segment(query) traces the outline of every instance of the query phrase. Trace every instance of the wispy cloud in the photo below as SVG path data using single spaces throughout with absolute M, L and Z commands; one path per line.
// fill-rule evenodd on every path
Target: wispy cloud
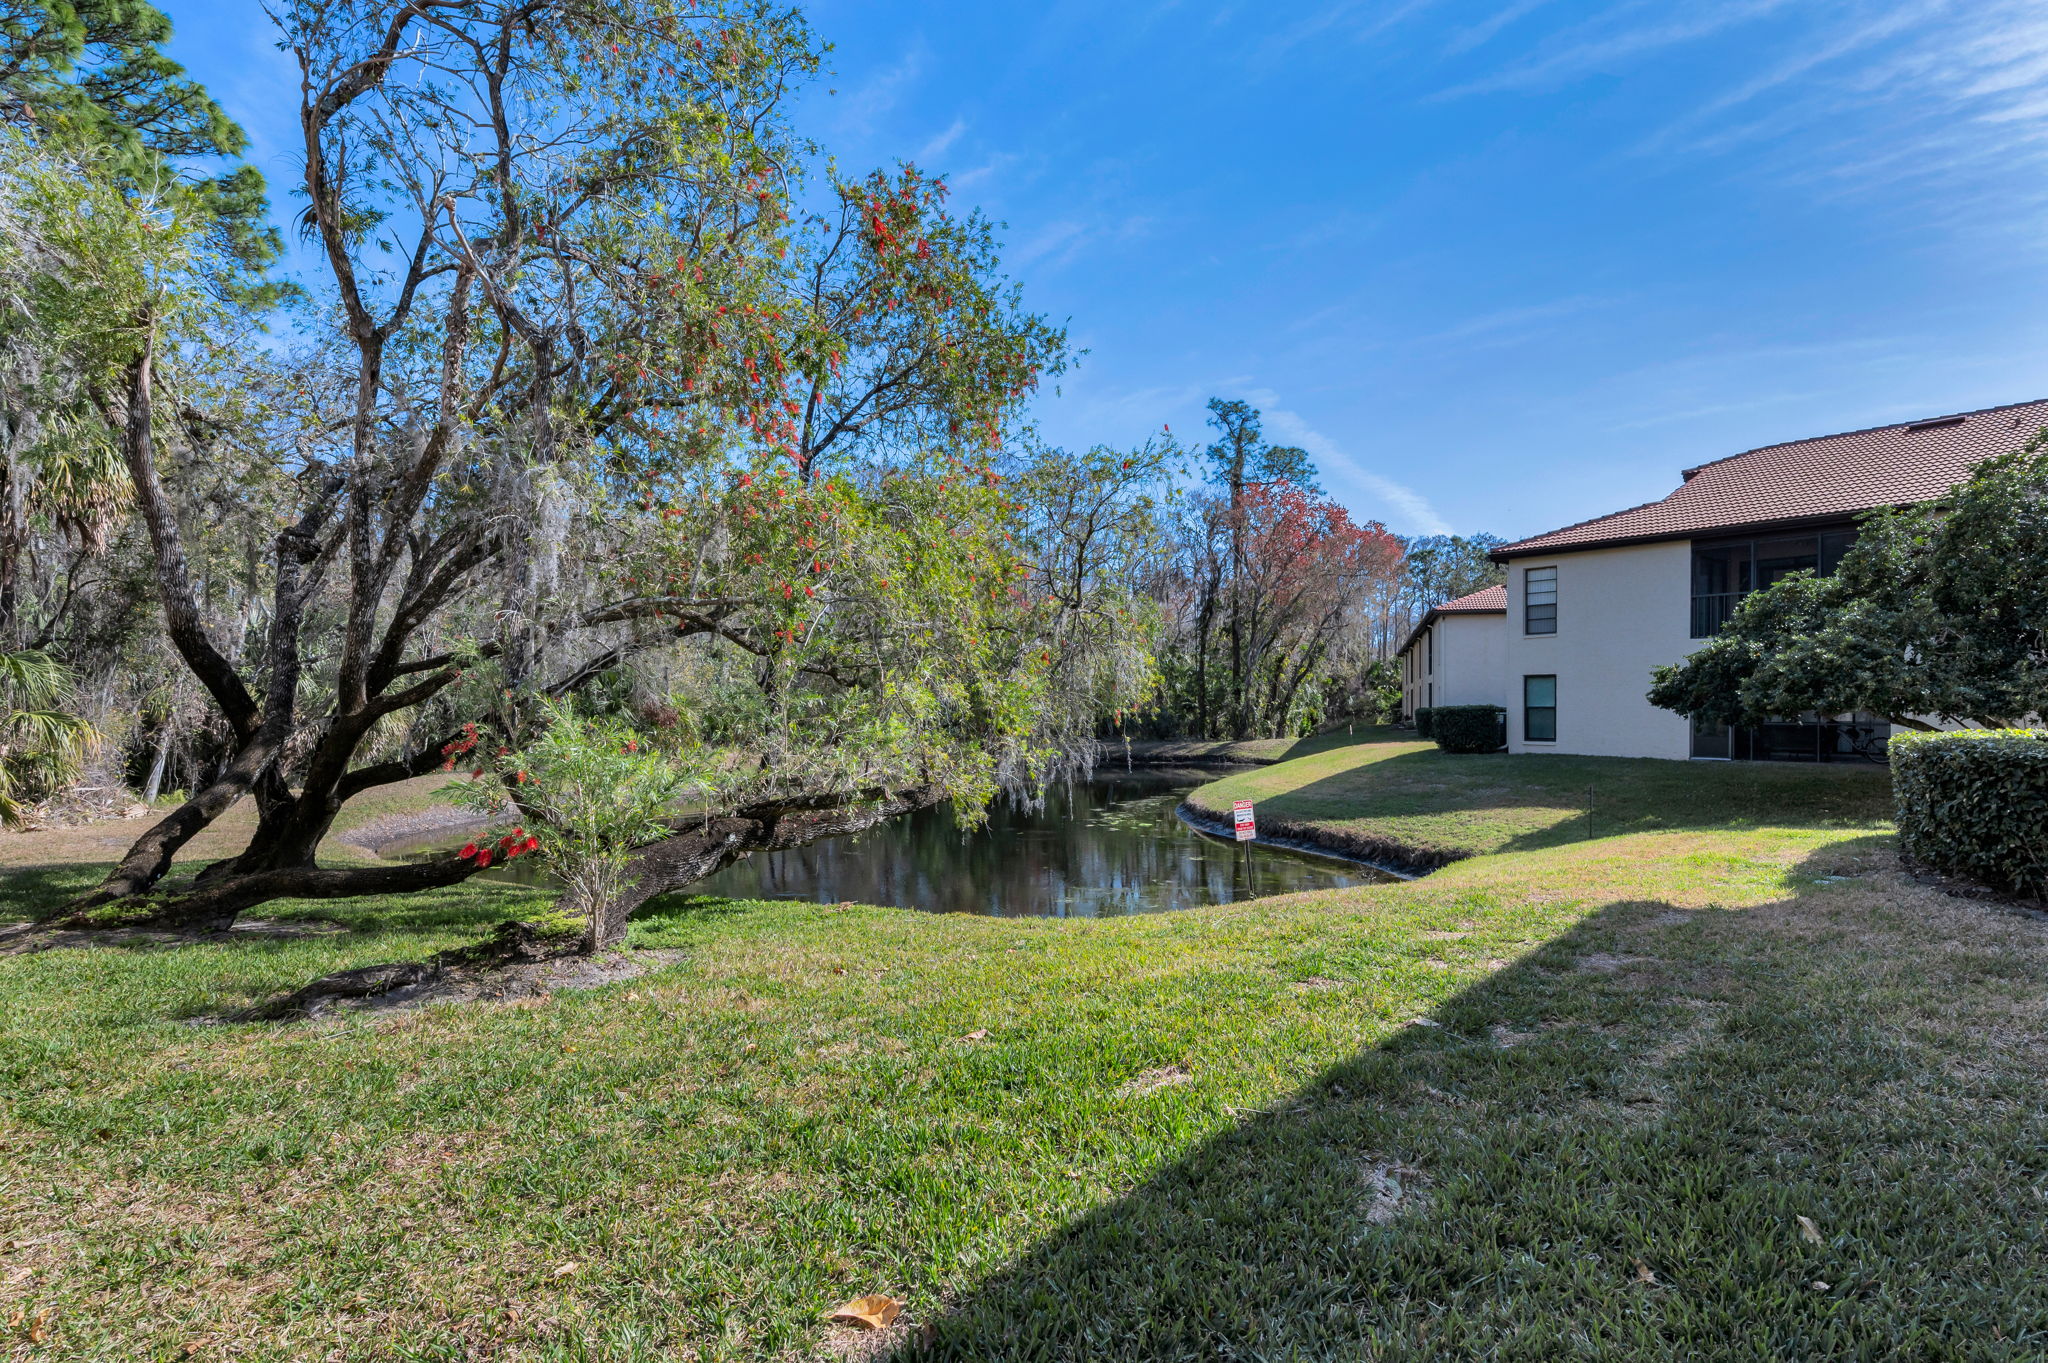
M 1130 241 L 1144 236 L 1151 230 L 1153 219 L 1145 215 L 1128 215 L 1110 222 L 1064 218 L 1046 224 L 1010 250 L 1005 262 L 1018 271 L 1035 265 L 1041 274 L 1062 268 L 1095 245 Z
M 1453 34 L 1446 44 L 1446 52 L 1453 55 L 1473 50 L 1489 42 L 1507 27 L 1546 4 L 1550 0 L 1513 0 L 1488 18 L 1459 30 Z
M 1414 345 L 1431 344 L 1451 346 L 1471 346 L 1515 343 L 1548 332 L 1551 324 L 1562 318 L 1581 314 L 1606 305 L 1608 300 L 1594 296 L 1573 296 L 1536 304 L 1507 307 L 1475 316 L 1437 331 L 1417 336 L 1404 343 Z
M 1435 534 L 1451 533 L 1452 527 L 1422 494 L 1363 465 L 1333 440 L 1311 426 L 1303 417 L 1282 405 L 1281 397 L 1268 387 L 1247 390 L 1244 397 L 1260 409 L 1263 424 L 1270 435 L 1308 451 L 1322 469 L 1387 503 L 1388 513 L 1382 517 L 1394 530 L 1410 533 Z
M 1640 0 L 1630 0 L 1561 33 L 1532 54 L 1493 73 L 1443 91 L 1443 97 L 1555 86 L 1594 71 L 1651 52 L 1683 45 L 1782 10 L 1792 0 L 1723 0 L 1704 9 L 1673 10 L 1660 4 L 1648 12 L 1656 16 L 1645 21 L 1640 18 L 1646 11 Z
M 928 59 L 927 49 L 921 41 L 908 48 L 896 62 L 877 71 L 861 84 L 840 96 L 838 122 L 841 135 L 850 138 L 865 138 L 875 133 L 878 127 L 898 106 L 923 73 Z
M 957 143 L 968 127 L 965 119 L 955 118 L 949 127 L 919 148 L 914 158 L 917 163 L 928 165 L 941 157 Z

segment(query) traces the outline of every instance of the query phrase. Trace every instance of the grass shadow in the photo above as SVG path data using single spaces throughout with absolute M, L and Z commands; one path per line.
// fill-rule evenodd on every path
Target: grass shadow
M 1331 836 L 1410 851 L 1409 861 L 1425 866 L 1472 855 L 1524 851 L 1634 832 L 1782 827 L 1863 830 L 1888 828 L 1891 811 L 1889 777 L 1885 769 L 1859 766 L 1692 762 L 1538 754 L 1453 755 L 1429 747 L 1375 740 L 1299 763 L 1228 777 L 1196 792 L 1191 801 L 1205 810 L 1227 810 L 1233 798 L 1255 800 L 1262 825 L 1295 825 L 1311 835 L 1319 825 Z
M 2048 1279 L 2023 1267 L 2044 1249 L 2037 1202 L 2048 1123 L 2037 1100 L 2041 1074 L 1956 1063 L 1973 1032 L 1936 1044 L 1900 1033 L 1900 1015 L 1972 1017 L 1974 1001 L 1950 996 L 1900 948 L 1915 926 L 1857 890 L 1887 840 L 1839 842 L 1785 872 L 1786 897 L 1749 910 L 1682 909 L 1655 899 L 1618 901 L 1213 1139 L 995 1273 L 894 1356 L 910 1359 L 1974 1358 L 2041 1358 L 2048 1329 Z M 2038 987 L 2041 955 L 2003 981 L 1994 974 L 1986 999 L 2010 999 Z M 2014 1188 L 2015 1163 L 2031 1171 L 2033 1198 Z

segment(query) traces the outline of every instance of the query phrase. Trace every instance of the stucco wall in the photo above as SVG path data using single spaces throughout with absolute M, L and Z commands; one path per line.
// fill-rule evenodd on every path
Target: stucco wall
M 1436 632 L 1437 675 L 1436 702 L 1439 706 L 1485 704 L 1502 705 L 1506 704 L 1506 616 L 1498 614 L 1453 614 L 1440 617 L 1431 628 Z
M 1654 666 L 1680 661 L 1698 646 L 1690 637 L 1690 543 L 1676 542 L 1517 559 L 1510 562 L 1504 645 L 1510 751 L 1686 759 L 1690 754 L 1690 728 L 1684 717 L 1652 707 L 1644 698 Z M 1557 677 L 1557 739 L 1555 743 L 1526 742 L 1522 711 L 1523 676 L 1547 674 Z M 1557 633 L 1531 636 L 1523 631 L 1524 574 L 1529 568 L 1558 568 Z
M 1506 704 L 1506 626 L 1503 614 L 1459 614 L 1438 617 L 1401 658 L 1405 713 L 1412 716 L 1415 710 L 1427 705 Z

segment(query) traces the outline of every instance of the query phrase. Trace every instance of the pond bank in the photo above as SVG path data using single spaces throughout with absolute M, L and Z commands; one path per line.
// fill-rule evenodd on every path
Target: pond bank
M 1278 837 L 1262 831 L 1252 844 L 1358 865 L 1402 881 L 1416 879 L 1429 872 L 1404 868 L 1399 857 L 1374 857 L 1358 854 L 1337 845 L 1312 826 L 1262 820 L 1261 827 L 1277 829 Z M 1236 832 L 1229 811 L 1217 816 L 1185 800 L 1176 810 L 1177 816 L 1190 827 L 1209 837 L 1234 841 Z

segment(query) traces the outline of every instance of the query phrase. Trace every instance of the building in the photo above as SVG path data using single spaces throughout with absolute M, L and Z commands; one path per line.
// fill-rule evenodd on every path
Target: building
M 1493 555 L 1508 571 L 1499 614 L 1445 614 L 1456 602 L 1432 612 L 1402 651 L 1405 681 L 1423 650 L 1416 704 L 1429 704 L 1429 649 L 1445 652 L 1444 628 L 1498 630 L 1498 639 L 1462 638 L 1456 658 L 1498 655 L 1503 664 L 1498 683 L 1487 695 L 1470 674 L 1458 677 L 1459 695 L 1506 706 L 1510 751 L 1645 757 L 1822 761 L 1879 759 L 1891 730 L 1880 717 L 1800 715 L 1750 731 L 1694 724 L 1645 700 L 1653 668 L 1680 661 L 1721 628 L 1741 597 L 1801 568 L 1829 574 L 1854 540 L 1859 513 L 1941 497 L 1985 459 L 2017 448 L 2048 424 L 2048 399 L 1768 446 L 1683 471 L 1681 485 L 1663 499 L 1505 545 Z M 1445 688 L 1442 657 L 1438 658 L 1436 704 L 1456 703 Z
M 1397 652 L 1402 665 L 1404 714 L 1412 716 L 1417 709 L 1439 705 L 1491 704 L 1505 707 L 1507 686 L 1506 628 L 1507 592 L 1504 586 L 1493 586 L 1430 609 Z

